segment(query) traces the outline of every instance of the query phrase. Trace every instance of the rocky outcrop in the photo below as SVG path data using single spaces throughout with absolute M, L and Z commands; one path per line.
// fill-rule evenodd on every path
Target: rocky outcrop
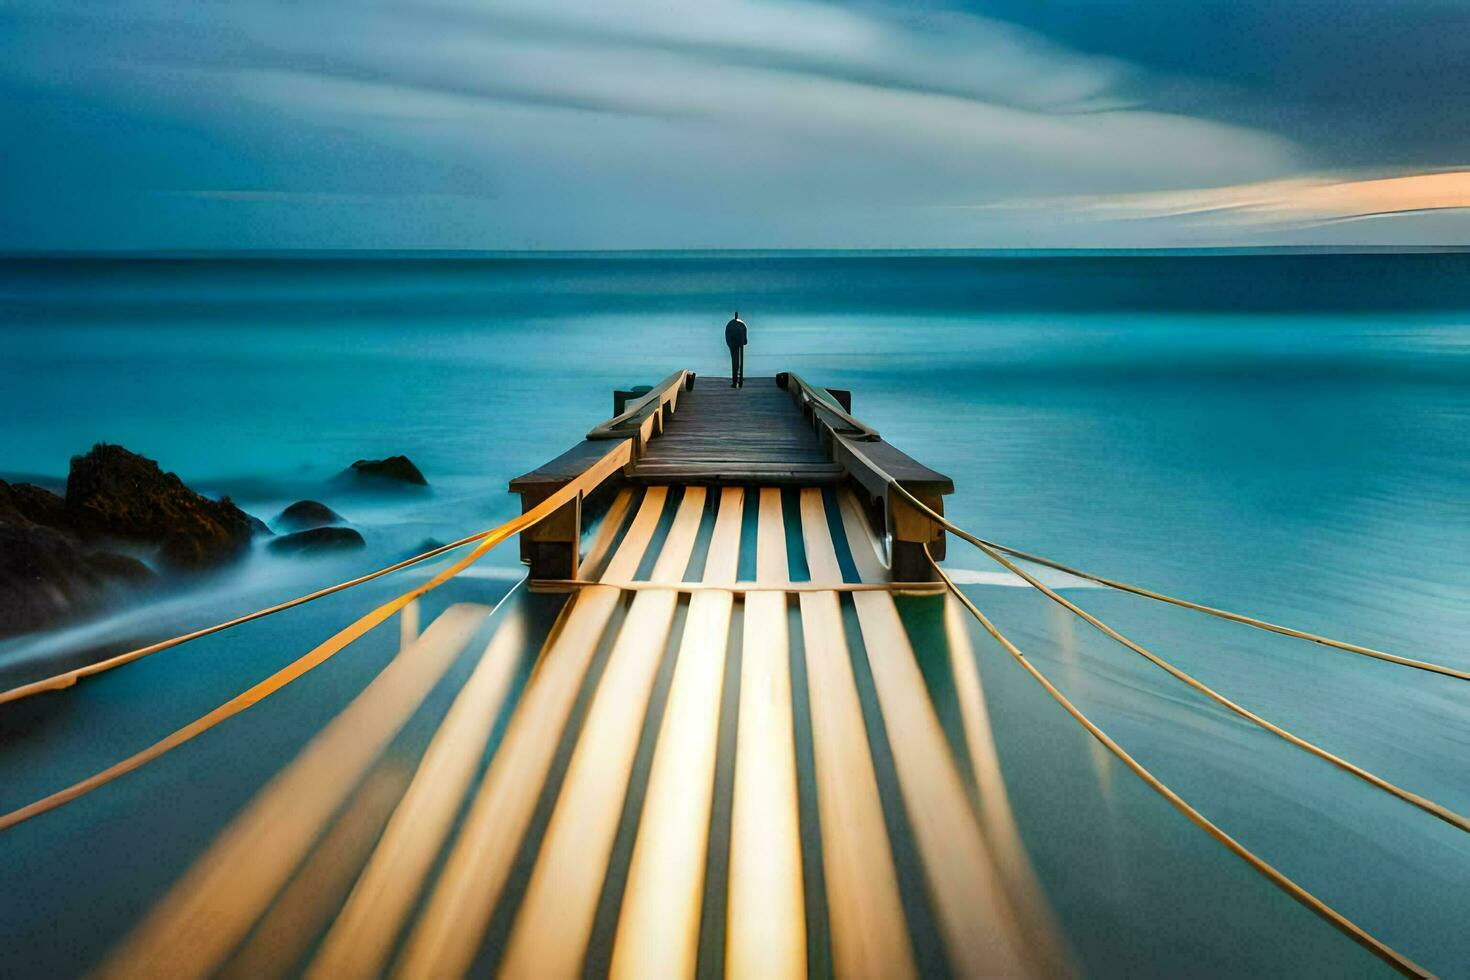
M 83 538 L 106 538 L 155 546 L 160 564 L 172 569 L 195 571 L 221 566 L 244 554 L 253 536 L 264 526 L 224 498 L 215 502 L 188 488 L 176 474 L 162 471 L 156 462 L 115 445 L 97 444 L 88 454 L 72 458 L 65 500 L 65 518 L 68 528 Z
M 313 500 L 301 500 L 287 507 L 277 516 L 274 523 L 278 526 L 290 530 L 302 530 L 335 524 L 345 521 L 343 517 L 324 504 Z
M 162 572 L 192 573 L 219 567 L 244 554 L 254 534 L 272 532 L 227 499 L 213 501 L 188 488 L 176 475 L 162 471 L 155 462 L 116 445 L 98 444 L 87 454 L 73 458 L 64 498 L 36 485 L 0 483 L 0 635 L 20 633 L 51 625 L 65 617 L 97 609 L 117 595 L 146 586 L 158 578 L 148 564 L 120 551 L 136 551 L 148 556 Z
M 379 460 L 357 460 L 336 479 L 340 481 L 364 487 L 390 487 L 395 485 L 409 487 L 425 487 L 429 484 L 419 469 L 407 456 L 398 455 Z
M 119 593 L 145 586 L 155 579 L 151 569 L 133 557 L 90 549 L 64 526 L 64 510 L 61 497 L 29 484 L 10 485 L 0 480 L 0 637 L 45 627 L 65 617 L 97 608 Z
M 341 527 L 318 527 L 281 536 L 272 540 L 268 546 L 273 552 L 284 554 L 310 554 L 360 549 L 366 545 L 361 533 L 353 529 Z
M 34 484 L 20 483 L 6 486 L 5 497 L 11 511 L 18 514 L 33 524 L 54 527 L 65 527 L 65 501 L 60 495 Z M 0 513 L 4 512 L 5 504 L 0 504 Z

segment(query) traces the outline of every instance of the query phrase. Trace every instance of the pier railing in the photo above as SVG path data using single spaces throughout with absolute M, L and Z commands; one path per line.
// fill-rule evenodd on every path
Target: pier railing
M 833 459 L 862 490 L 871 521 L 888 536 L 891 574 L 894 580 L 916 582 L 934 579 L 924 550 L 942 559 L 945 554 L 943 526 L 912 505 L 909 498 L 914 496 L 933 512 L 943 514 L 943 497 L 955 491 L 952 479 L 920 463 L 880 437 L 878 432 L 838 405 L 835 397 L 791 372 L 777 375 L 777 381 L 790 395 L 831 451 Z

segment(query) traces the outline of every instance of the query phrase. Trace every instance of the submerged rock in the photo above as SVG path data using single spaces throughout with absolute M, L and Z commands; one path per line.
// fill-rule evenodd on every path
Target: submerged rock
M 88 454 L 72 458 L 65 501 L 66 525 L 83 538 L 108 538 L 156 545 L 161 563 L 177 570 L 200 570 L 219 566 L 240 557 L 262 525 L 225 498 L 214 502 L 187 487 L 177 475 L 162 471 L 156 462 L 115 445 L 97 444 Z
M 274 520 L 277 525 L 292 530 L 300 530 L 331 525 L 341 522 L 345 519 L 326 505 L 314 500 L 301 500 L 285 508 Z
M 268 546 L 274 552 L 285 554 L 317 553 L 360 549 L 366 545 L 361 533 L 353 529 L 341 527 L 318 527 L 280 536 L 271 541 Z
M 415 464 L 407 456 L 400 455 L 378 460 L 357 460 L 337 478 L 361 485 L 383 486 L 397 484 L 413 486 L 427 486 L 428 482 Z

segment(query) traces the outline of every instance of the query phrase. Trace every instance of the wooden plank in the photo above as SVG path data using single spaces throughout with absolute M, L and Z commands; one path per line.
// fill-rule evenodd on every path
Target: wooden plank
M 625 536 L 624 546 L 620 547 L 600 577 L 604 580 L 632 579 L 642 561 L 643 555 L 662 514 L 668 491 L 666 487 L 655 486 L 648 488 L 633 523 Z M 629 537 L 641 542 L 636 548 L 626 547 Z
M 1034 971 L 1026 956 L 1019 920 L 966 794 L 958 766 L 949 747 L 891 594 L 884 592 L 852 593 L 907 816 L 918 848 L 951 968 L 960 976 L 1015 975 Z M 844 505 L 844 523 L 855 558 L 863 551 L 872 556 L 866 525 Z M 876 556 L 859 562 L 869 575 Z
M 623 486 L 617 493 L 601 521 L 585 556 L 580 563 L 582 575 L 587 577 L 600 575 L 603 563 L 610 549 L 634 496 L 633 489 Z
M 395 971 L 406 976 L 457 976 L 465 973 L 473 961 L 533 814 L 557 746 L 595 650 L 622 595 L 616 588 L 597 586 L 581 590 L 572 601 L 571 608 L 552 635 L 524 691 L 422 915 L 408 939 Z M 665 488 L 650 488 L 605 573 L 606 578 L 628 578 L 637 570 L 667 500 Z
M 842 470 L 833 464 L 774 461 L 725 460 L 721 461 L 654 461 L 640 464 L 630 475 L 650 480 L 660 475 L 678 476 L 684 474 L 691 476 L 704 475 L 715 476 L 744 474 L 750 477 L 750 482 L 759 483 L 762 475 L 808 475 L 817 479 L 834 479 L 842 475 Z
M 581 970 L 625 799 L 644 719 L 677 604 L 677 594 L 642 591 L 635 596 L 589 708 L 498 970 L 501 977 L 572 977 Z M 679 581 L 688 562 L 704 510 L 705 490 L 691 486 L 686 492 L 653 571 L 654 581 Z
M 737 576 L 740 546 L 740 535 L 745 493 L 741 488 L 727 487 L 722 490 L 720 507 L 706 558 L 706 566 L 703 578 L 704 584 L 721 585 L 734 582 Z
M 879 555 L 878 543 L 856 497 L 844 488 L 837 493 L 840 514 L 854 563 L 861 582 L 879 582 L 888 580 L 889 574 Z
M 789 569 L 780 489 L 763 486 L 759 491 L 759 508 L 757 528 L 757 580 L 765 584 L 783 584 L 789 581 Z
M 838 469 L 795 464 L 756 465 L 737 463 L 706 463 L 682 464 L 655 464 L 633 473 L 632 477 L 644 485 L 651 483 L 718 483 L 724 485 L 749 484 L 753 483 L 775 485 L 779 483 L 789 483 L 795 479 L 810 479 L 813 485 L 835 483 L 842 475 Z
M 382 973 L 402 927 L 419 896 L 478 768 L 511 682 L 514 671 L 530 639 L 525 615 L 518 609 L 508 611 L 432 739 L 407 790 L 388 823 L 345 904 L 319 949 L 306 975 L 321 980 L 344 976 L 376 976 Z
M 725 970 L 732 978 L 805 976 L 806 944 L 786 608 L 786 597 L 779 593 L 748 594 L 744 606 L 741 683 L 732 812 Z M 762 488 L 757 542 L 758 574 L 763 581 L 786 582 L 787 569 L 779 491 Z
M 721 696 L 733 596 L 729 591 L 710 591 L 692 597 L 656 748 L 621 909 L 611 963 L 612 976 L 633 979 L 645 977 L 693 977 L 696 967 L 708 834 L 714 785 Z M 702 579 L 709 584 L 732 582 L 737 570 L 743 494 L 737 487 L 723 491 Z
M 813 592 L 800 595 L 811 714 L 825 886 L 834 947 L 834 975 L 844 977 L 894 978 L 914 976 L 916 971 L 860 702 L 845 637 L 838 597 L 835 592 Z M 814 576 L 841 577 L 827 522 L 822 492 L 809 489 L 801 493 L 802 528 L 808 563 Z
M 489 607 L 467 603 L 450 606 L 422 635 L 399 655 L 282 770 L 267 784 L 174 885 L 102 966 L 98 975 L 115 978 L 208 976 L 219 968 L 265 912 L 344 801 L 446 671 L 490 612 Z
M 843 473 L 832 461 L 830 453 L 791 402 L 774 383 L 754 389 L 721 389 L 717 383 L 686 393 L 678 414 L 667 419 L 663 434 L 652 439 L 631 470 L 631 476 L 641 481 L 737 483 L 834 483 Z

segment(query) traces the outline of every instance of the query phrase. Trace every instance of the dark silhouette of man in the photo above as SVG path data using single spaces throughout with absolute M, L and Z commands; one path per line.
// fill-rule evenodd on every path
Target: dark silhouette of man
M 731 355 L 731 388 L 743 387 L 743 380 L 744 348 L 747 342 L 747 325 L 740 319 L 738 309 L 725 327 L 725 339 Z

